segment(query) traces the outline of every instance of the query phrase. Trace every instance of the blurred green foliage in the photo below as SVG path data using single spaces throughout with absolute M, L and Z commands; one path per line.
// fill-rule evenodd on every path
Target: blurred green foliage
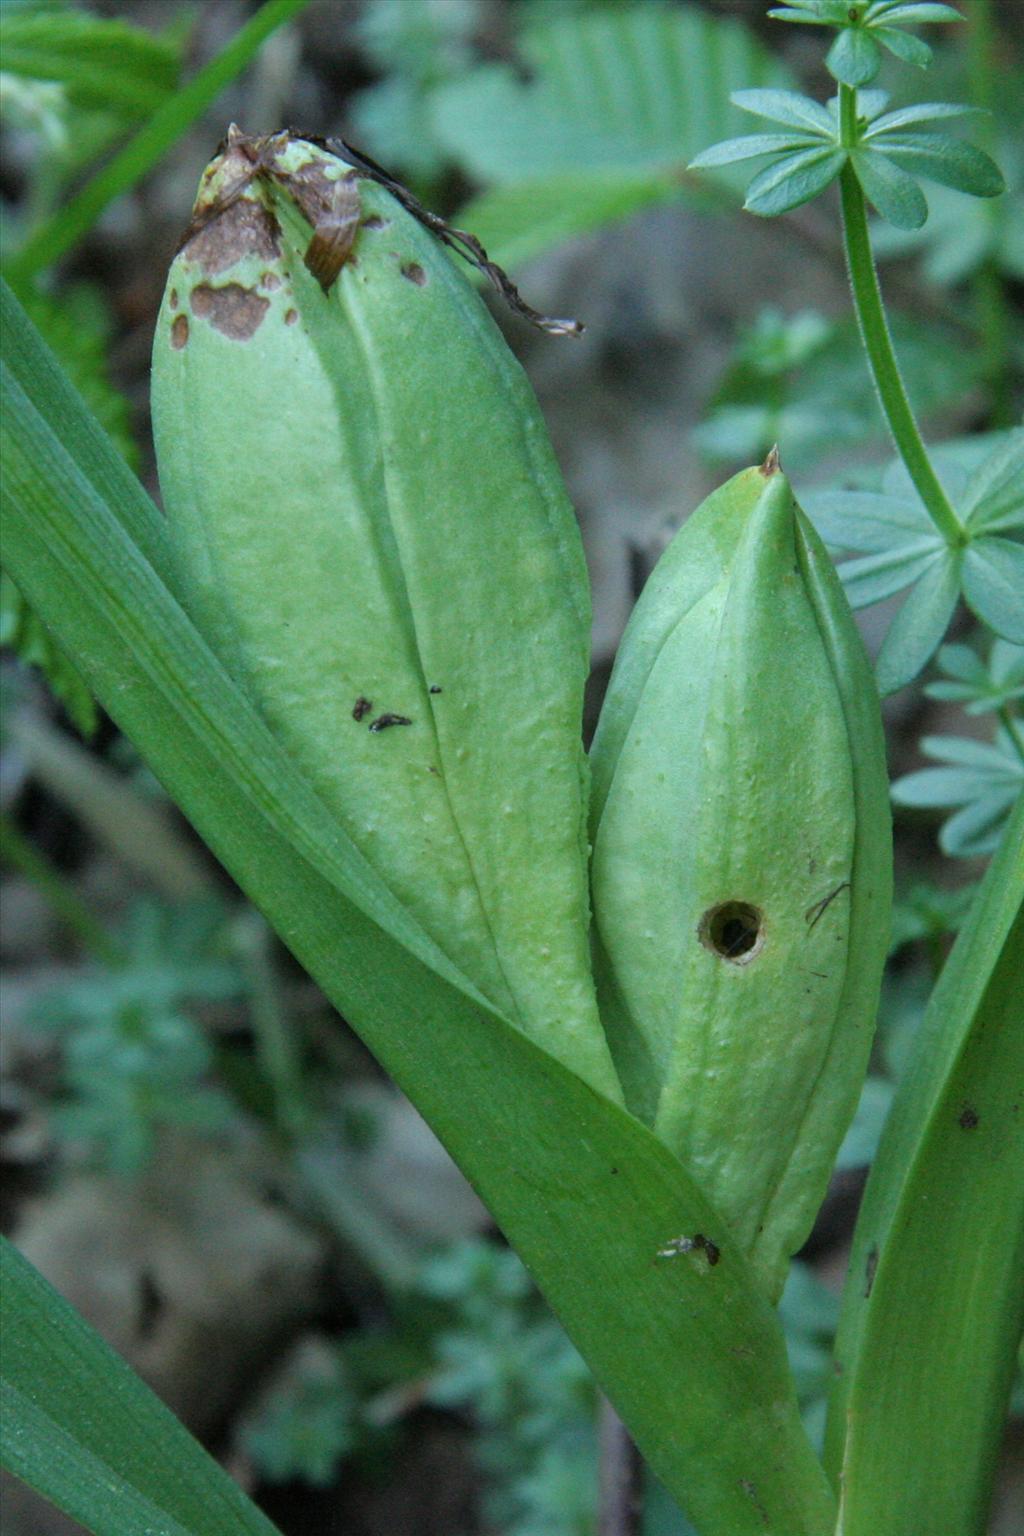
M 743 185 L 729 169 L 700 185 L 684 168 L 694 154 L 744 124 L 729 96 L 734 87 L 791 84 L 791 69 L 744 26 L 692 4 L 665 7 L 603 0 L 527 0 L 506 9 L 515 58 L 498 62 L 481 48 L 488 8 L 478 0 L 366 0 L 353 35 L 376 79 L 347 102 L 354 138 L 429 196 L 442 196 L 453 173 L 476 190 L 463 219 L 500 259 L 518 264 L 656 205 L 676 201 L 733 216 Z M 595 1505 L 595 1385 L 516 1257 L 498 1243 L 475 1239 L 435 1253 L 406 1294 L 389 1294 L 387 1326 L 315 1339 L 236 1426 L 235 1442 L 262 1479 L 329 1485 L 347 1461 L 391 1449 L 402 1423 L 420 1402 L 455 1414 L 471 1427 L 484 1486 L 482 1516 L 506 1536 L 591 1536 Z M 239 1005 L 256 1035 L 254 983 L 232 931 L 237 911 L 218 901 L 173 908 L 142 899 L 115 938 L 119 959 L 90 965 L 37 1001 L 31 1022 L 55 1042 L 57 1088 L 51 1112 L 58 1162 L 87 1161 L 124 1177 L 141 1172 L 165 1130 L 225 1136 L 274 1091 L 256 1072 L 247 1100 L 203 1021 L 211 1006 Z M 5 220 L 4 255 L 14 252 L 64 201 L 72 184 L 177 88 L 191 13 L 182 6 L 161 35 L 75 7 L 9 2 L 0 14 L 0 119 L 24 147 L 26 193 Z M 1007 197 L 982 204 L 945 187 L 929 193 L 930 218 L 919 230 L 876 230 L 877 253 L 892 263 L 913 261 L 934 291 L 928 318 L 894 309 L 893 331 L 911 398 L 925 417 L 973 399 L 980 427 L 1005 427 L 1005 399 L 1019 394 L 1023 350 L 1004 284 L 1024 278 L 1024 158 L 1013 120 L 1024 90 L 1017 62 L 999 76 L 1009 130 L 989 144 L 1010 185 Z M 795 289 L 791 303 L 760 310 L 738 336 L 693 439 L 701 453 L 723 465 L 760 459 L 776 441 L 800 475 L 823 475 L 836 451 L 876 445 L 883 427 L 852 322 L 806 308 Z M 913 812 L 953 809 L 939 836 L 946 854 L 987 854 L 1024 779 L 1024 646 L 986 632 L 977 644 L 942 645 L 926 694 L 971 716 L 992 716 L 993 738 L 926 737 L 921 750 L 941 764 L 898 779 L 893 798 Z M 885 985 L 874 1065 L 838 1163 L 849 1171 L 869 1164 L 949 935 L 962 920 L 971 889 L 915 879 L 894 910 L 894 964 Z M 881 559 L 871 571 L 842 570 L 865 603 L 889 597 L 920 556 L 920 522 L 899 467 L 852 477 L 818 485 L 806 501 L 834 548 Z M 24 302 L 55 354 L 130 463 L 139 462 L 129 404 L 110 379 L 113 316 L 98 286 L 68 280 L 21 291 Z M 781 1306 L 802 1408 L 813 1435 L 821 1432 L 837 1303 L 806 1266 L 795 1264 Z M 4 576 L 0 590 L 0 639 L 41 670 L 80 731 L 94 730 L 97 711 L 82 680 Z M 1005 446 L 1005 436 L 982 432 L 938 456 L 955 495 L 976 514 L 978 474 Z M 988 487 L 993 534 L 1021 546 L 1020 461 Z M 913 662 L 922 667 L 944 637 L 961 590 L 940 593 Z M 656 1489 L 648 1500 L 646 1536 L 684 1536 L 682 1517 Z M 977 583 L 966 597 L 982 622 L 1004 630 L 1014 591 L 999 598 Z M 963 44 L 940 42 L 936 61 L 952 92 L 964 87 Z M 839 79 L 867 68 L 873 48 L 848 42 L 831 59 Z M 314 1117 L 297 1116 L 298 1136 L 313 1135 Z M 246 1121 L 276 1133 L 272 1113 Z M 992 327 L 1004 337 L 993 372 Z M 308 1084 L 291 1079 L 289 1093 L 311 1094 Z

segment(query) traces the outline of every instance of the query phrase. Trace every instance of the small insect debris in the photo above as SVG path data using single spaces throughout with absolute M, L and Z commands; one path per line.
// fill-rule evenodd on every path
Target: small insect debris
M 698 1232 L 693 1237 L 681 1236 L 672 1240 L 663 1248 L 658 1251 L 658 1258 L 668 1258 L 691 1252 L 702 1251 L 709 1266 L 713 1267 L 718 1264 L 721 1256 L 721 1249 L 713 1240 Z
M 806 909 L 804 917 L 809 926 L 809 931 L 814 928 L 832 902 L 843 890 L 850 889 L 851 885 L 849 880 L 844 880 L 823 898 Z
M 437 695 L 442 693 L 442 689 L 441 686 L 435 684 L 429 686 L 429 693 L 433 695 Z
M 373 706 L 372 701 L 364 696 L 360 695 L 355 702 L 351 713 L 354 720 L 358 722 L 362 720 L 366 714 L 370 712 Z
M 396 726 L 408 726 L 413 723 L 410 718 L 396 713 L 386 712 L 378 716 L 369 726 L 369 730 L 374 733 L 378 733 L 386 729 Z

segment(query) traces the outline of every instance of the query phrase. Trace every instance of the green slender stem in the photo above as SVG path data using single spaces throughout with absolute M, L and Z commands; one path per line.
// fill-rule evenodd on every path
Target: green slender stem
M 971 282 L 973 303 L 981 345 L 982 373 L 989 396 L 990 423 L 992 427 L 1010 426 L 1013 420 L 1009 372 L 1011 360 L 1011 328 L 1003 278 L 991 252 L 974 273 Z M 976 131 L 981 146 L 991 154 L 995 152 L 995 65 L 996 31 L 991 0 L 975 0 L 970 10 L 967 58 L 971 102 L 987 115 L 979 119 Z M 993 247 L 1005 214 L 1006 198 L 986 199 L 983 211 L 991 226 Z
M 66 880 L 32 845 L 6 816 L 0 815 L 0 857 L 32 881 L 42 893 L 50 906 L 75 934 L 85 950 L 106 964 L 117 965 L 123 958 L 120 949 Z
M 859 328 L 880 401 L 896 448 L 930 517 L 950 545 L 961 546 L 966 542 L 961 524 L 931 464 L 912 411 L 894 351 L 870 243 L 865 200 L 852 163 L 848 162 L 841 173 L 840 182 L 847 267 Z M 840 85 L 840 108 L 843 143 L 849 147 L 856 141 L 856 91 Z

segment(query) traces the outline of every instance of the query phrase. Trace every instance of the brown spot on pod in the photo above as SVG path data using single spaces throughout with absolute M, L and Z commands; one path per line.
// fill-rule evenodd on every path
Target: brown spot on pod
M 414 262 L 403 264 L 401 270 L 402 276 L 417 286 L 425 286 L 428 281 L 427 274 L 421 265 Z
M 281 279 L 279 275 L 272 271 L 266 271 L 261 274 L 261 285 L 266 291 L 271 292 L 276 291 L 281 285 Z
M 269 300 L 240 284 L 230 283 L 218 289 L 204 283 L 193 289 L 190 300 L 192 309 L 196 315 L 208 320 L 213 327 L 232 339 L 242 341 L 250 339 L 261 324 L 269 307 Z
M 980 1118 L 976 1110 L 970 1106 L 965 1106 L 958 1118 L 958 1123 L 961 1128 L 965 1130 L 971 1130 L 976 1129 L 980 1122 Z
M 179 314 L 173 321 L 170 334 L 171 344 L 175 350 L 181 350 L 187 344 L 189 333 L 189 323 L 187 317 L 183 314 Z
M 284 319 L 286 325 L 293 325 L 297 322 L 299 317 L 297 310 L 293 308 L 290 308 L 286 311 Z
M 183 249 L 189 260 L 196 262 L 206 275 L 218 275 L 246 256 L 253 255 L 268 261 L 280 256 L 280 226 L 271 212 L 248 197 L 241 197 L 215 212 L 186 243 Z
M 169 296 L 169 307 L 173 310 L 177 309 L 179 301 L 179 297 L 176 288 L 171 288 Z
M 389 226 L 390 221 L 377 214 L 372 214 L 362 221 L 362 227 L 371 230 L 379 230 Z
M 356 722 L 361 721 L 364 717 L 372 708 L 372 701 L 364 696 L 360 695 L 355 702 L 352 711 L 352 717 Z

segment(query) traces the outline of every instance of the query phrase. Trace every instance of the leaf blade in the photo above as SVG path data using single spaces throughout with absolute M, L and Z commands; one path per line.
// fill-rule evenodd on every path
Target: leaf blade
M 721 1231 L 721 1224 L 683 1168 L 650 1132 L 390 938 L 346 894 L 288 841 L 288 822 L 264 793 L 239 815 L 237 759 L 251 750 L 223 729 L 239 713 L 233 686 L 195 636 L 159 574 L 167 565 L 153 539 L 158 569 L 149 568 L 110 506 L 85 508 L 48 417 L 49 440 L 37 437 L 8 517 L 8 559 L 49 624 L 88 665 L 92 683 L 210 844 L 419 1108 L 480 1191 L 627 1422 L 655 1471 L 711 1536 L 762 1536 L 766 1528 L 788 1536 L 814 1536 L 833 1521 L 833 1500 L 799 1422 L 779 1327 L 727 1233 L 716 1267 L 658 1258 L 680 1230 Z M 187 695 L 197 686 L 197 667 L 221 705 L 219 738 L 189 720 Z M 138 604 L 140 589 L 147 592 L 147 623 L 130 631 L 115 619 L 119 607 Z M 10 452 L 26 412 L 11 392 L 3 421 Z M 274 739 L 267 733 L 249 772 L 260 775 Z M 709 1425 L 714 1425 L 716 1476 L 710 1479 L 707 1463 Z M 684 1360 L 692 1390 L 677 1390 Z M 95 454 L 103 460 L 102 436 L 93 432 Z M 342 849 L 340 878 L 352 860 Z M 35 354 L 24 336 L 26 365 Z
M 0 1239 L 0 1264 L 5 1320 L 2 1377 L 5 1428 L 3 1444 L 3 1464 L 98 1536 L 122 1536 L 128 1527 L 169 1536 L 276 1536 L 275 1529 L 164 1405 L 4 1237 Z
M 844 1533 L 860 1536 L 883 1528 L 894 1536 L 914 1536 L 926 1528 L 982 1531 L 1024 1307 L 1019 1275 L 1024 1258 L 1024 1130 L 1012 1107 L 1024 1060 L 1016 997 L 1024 946 L 1024 800 L 1020 801 L 934 993 L 876 1159 L 859 1218 L 837 1345 L 839 1365 L 830 1410 L 826 1457 L 835 1475 L 842 1473 Z

